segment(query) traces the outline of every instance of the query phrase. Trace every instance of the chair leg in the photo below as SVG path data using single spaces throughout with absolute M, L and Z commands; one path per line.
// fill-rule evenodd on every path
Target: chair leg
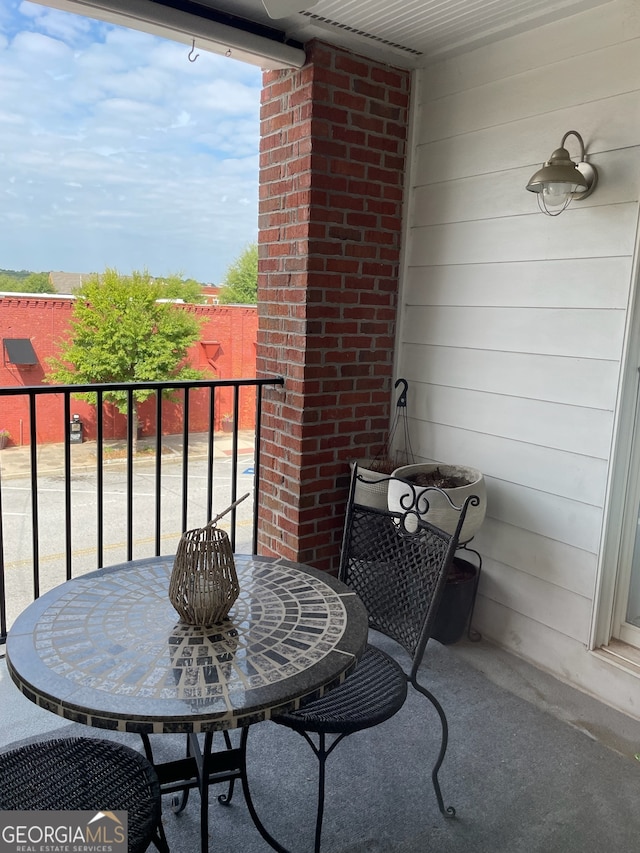
M 325 769 L 327 754 L 325 747 L 325 734 L 320 732 L 318 748 L 315 750 L 319 766 L 318 777 L 318 795 L 315 834 L 314 853 L 320 853 L 320 848 L 324 808 L 325 794 L 325 780 L 326 778 Z
M 152 839 L 153 844 L 160 853 L 170 853 L 170 849 L 167 841 L 163 825 L 160 820 L 156 835 Z
M 414 688 L 428 699 L 432 704 L 440 717 L 442 734 L 441 737 L 441 744 L 438 756 L 432 770 L 432 781 L 439 808 L 444 817 L 455 817 L 456 811 L 453 806 L 445 806 L 438 778 L 438 772 L 444 760 L 448 743 L 448 725 L 445 713 L 442 707 L 434 695 L 412 678 L 411 682 Z
M 306 731 L 299 731 L 310 746 L 316 756 L 319 765 L 318 772 L 318 793 L 314 847 L 314 853 L 320 853 L 321 838 L 325 800 L 326 760 L 335 748 L 347 735 L 343 734 L 338 735 L 332 742 L 328 748 L 326 746 L 326 735 L 323 733 L 318 733 L 318 743 L 317 745 Z

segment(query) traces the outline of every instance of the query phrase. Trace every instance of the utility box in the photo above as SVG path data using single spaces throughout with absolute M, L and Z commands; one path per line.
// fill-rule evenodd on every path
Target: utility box
M 74 414 L 72 420 L 69 425 L 70 435 L 70 443 L 83 443 L 83 424 L 78 414 Z

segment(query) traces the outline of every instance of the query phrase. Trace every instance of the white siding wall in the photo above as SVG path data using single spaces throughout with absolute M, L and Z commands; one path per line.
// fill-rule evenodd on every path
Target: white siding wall
M 587 651 L 624 339 L 636 241 L 640 176 L 640 5 L 634 0 L 615 1 L 579 16 L 439 64 L 417 74 L 418 100 L 410 182 L 409 221 L 396 375 L 409 379 L 412 444 L 418 458 L 480 467 L 488 481 L 488 518 L 475 541 L 485 560 L 476 616 L 477 627 L 487 636 L 627 711 L 640 717 L 640 683 Z M 574 204 L 558 218 L 543 216 L 525 185 L 570 128 L 583 134 L 590 158 L 600 171 L 600 186 L 588 200 Z M 570 154 L 578 154 L 575 139 L 568 139 Z

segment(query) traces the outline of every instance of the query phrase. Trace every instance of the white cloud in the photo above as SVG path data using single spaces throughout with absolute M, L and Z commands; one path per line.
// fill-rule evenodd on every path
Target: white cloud
M 92 271 L 112 265 L 123 271 L 145 267 L 157 274 L 180 272 L 206 281 L 219 281 L 225 268 L 257 234 L 258 117 L 261 79 L 259 70 L 200 50 L 196 63 L 188 62 L 186 46 L 17 0 L 4 0 L 0 16 L 0 160 L 3 164 L 5 194 L 11 177 L 11 202 L 0 207 L 0 267 Z

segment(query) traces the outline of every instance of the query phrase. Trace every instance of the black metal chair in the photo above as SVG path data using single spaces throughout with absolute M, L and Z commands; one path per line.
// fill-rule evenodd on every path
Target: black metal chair
M 131 748 L 115 742 L 91 738 L 61 738 L 31 743 L 0 754 L 0 810 L 128 811 L 128 853 L 144 853 L 152 842 L 161 853 L 170 853 L 161 821 L 161 801 L 159 783 L 155 770 L 145 757 Z
M 319 761 L 318 798 L 314 850 L 319 853 L 324 809 L 326 759 L 346 736 L 379 724 L 395 715 L 404 704 L 409 684 L 430 701 L 438 713 L 441 724 L 440 750 L 432 770 L 432 780 L 440 812 L 448 818 L 456 814 L 453 806 L 445 807 L 438 779 L 438 772 L 445 756 L 448 739 L 448 726 L 444 711 L 434 695 L 417 681 L 418 671 L 427 644 L 468 505 L 477 505 L 475 496 L 469 497 L 459 511 L 457 528 L 452 536 L 429 524 L 420 517 L 428 508 L 429 493 L 438 492 L 451 502 L 447 495 L 439 489 L 416 492 L 413 486 L 403 505 L 404 512 L 392 512 L 356 504 L 354 498 L 357 476 L 357 467 L 352 478 L 346 516 L 339 577 L 359 595 L 368 610 L 370 627 L 396 640 L 412 656 L 409 673 L 385 652 L 369 644 L 354 673 L 341 685 L 297 711 L 277 716 L 274 721 L 301 734 L 310 745 Z M 327 747 L 327 735 L 335 736 Z

